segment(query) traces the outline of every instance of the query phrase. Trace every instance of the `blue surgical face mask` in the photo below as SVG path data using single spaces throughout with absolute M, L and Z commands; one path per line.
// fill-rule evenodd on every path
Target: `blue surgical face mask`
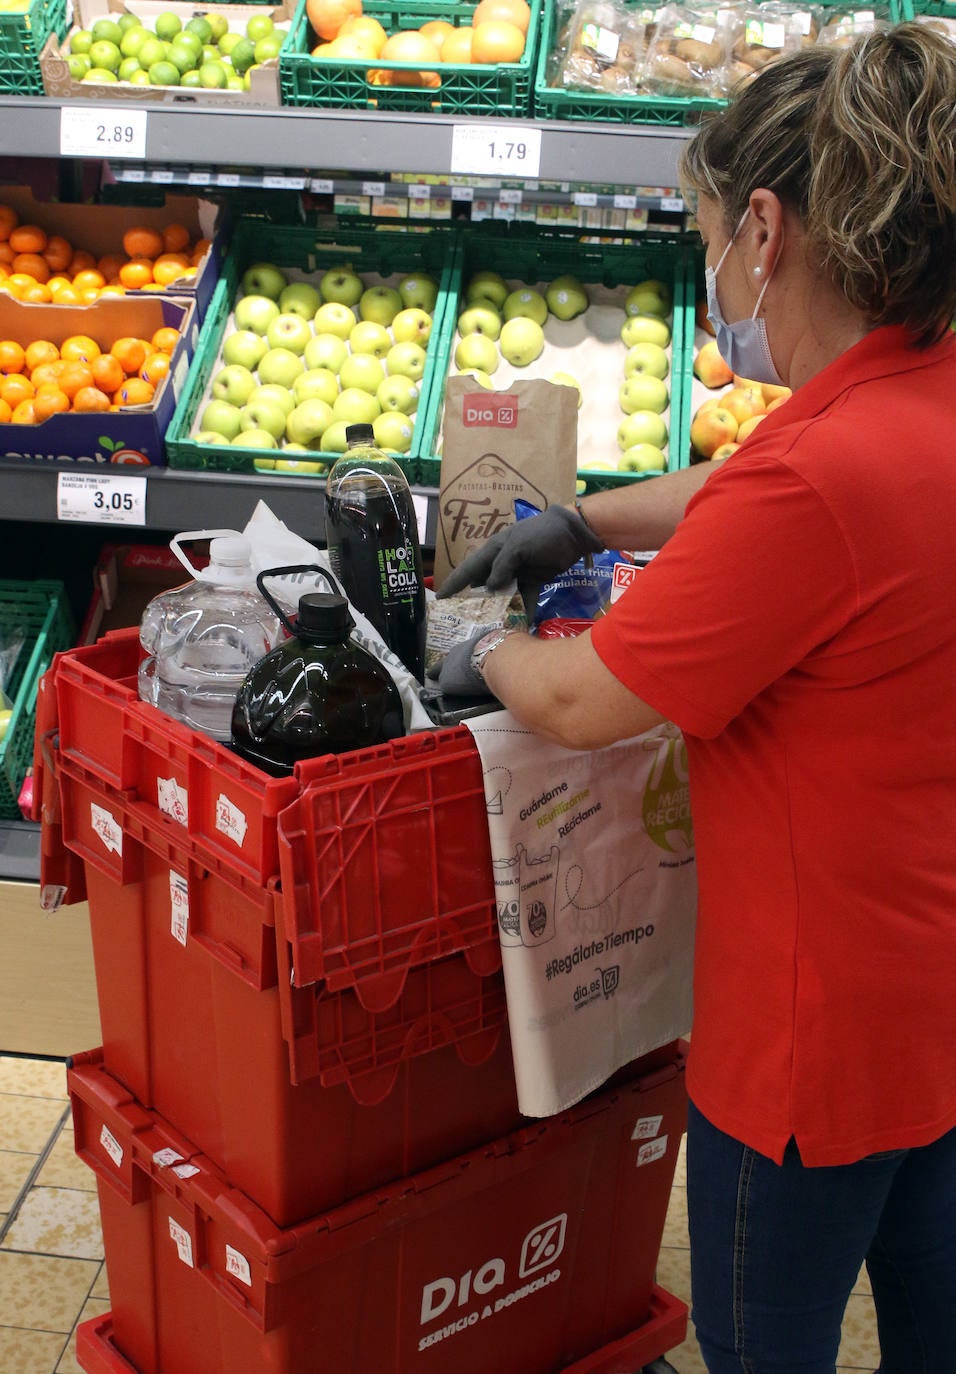
M 716 279 L 718 273 L 750 211 L 748 206 L 715 268 L 705 267 L 705 278 L 709 319 L 714 328 L 717 347 L 722 358 L 736 375 L 758 382 L 776 385 L 783 384 L 774 364 L 769 346 L 765 320 L 757 317 L 760 306 L 776 266 L 776 261 L 758 296 L 752 316 L 737 322 L 729 323 L 723 317 L 717 295 Z

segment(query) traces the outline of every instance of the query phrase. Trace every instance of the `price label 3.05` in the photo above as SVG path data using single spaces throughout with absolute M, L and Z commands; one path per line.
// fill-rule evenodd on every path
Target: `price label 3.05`
M 84 473 L 65 472 L 58 474 L 57 493 L 57 518 L 62 521 L 108 524 L 144 525 L 146 506 L 146 478 L 141 476 L 128 476 L 111 473 Z
M 518 125 L 471 125 L 455 124 L 453 130 L 450 172 L 455 174 L 510 176 L 537 179 L 540 171 L 542 130 Z
M 85 109 L 71 106 L 61 108 L 60 131 L 60 156 L 146 159 L 147 110 L 142 109 L 115 107 L 94 107 Z

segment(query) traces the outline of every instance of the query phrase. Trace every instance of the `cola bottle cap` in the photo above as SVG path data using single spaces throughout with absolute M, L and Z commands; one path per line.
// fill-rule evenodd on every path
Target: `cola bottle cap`
M 296 631 L 299 638 L 315 642 L 335 643 L 346 641 L 354 624 L 347 600 L 341 596 L 328 593 L 308 593 L 299 598 Z

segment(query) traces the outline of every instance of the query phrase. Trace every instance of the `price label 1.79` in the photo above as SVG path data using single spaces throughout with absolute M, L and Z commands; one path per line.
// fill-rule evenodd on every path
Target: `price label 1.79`
M 130 476 L 113 473 L 89 473 L 63 472 L 58 475 L 57 494 L 57 518 L 62 521 L 104 524 L 122 524 L 140 526 L 145 525 L 146 497 L 146 477 Z
M 60 129 L 60 155 L 74 157 L 126 158 L 146 160 L 147 111 L 142 109 L 115 107 L 95 107 L 83 109 L 73 105 L 61 108 Z
M 537 180 L 540 170 L 542 130 L 523 126 L 454 124 L 453 129 L 450 170 L 452 174 L 479 175 L 510 175 Z

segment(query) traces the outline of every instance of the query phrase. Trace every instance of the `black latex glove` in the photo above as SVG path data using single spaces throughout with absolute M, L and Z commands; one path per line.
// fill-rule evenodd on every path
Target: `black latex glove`
M 560 505 L 552 505 L 539 515 L 520 520 L 493 535 L 478 549 L 469 554 L 462 564 L 449 575 L 437 592 L 439 599 L 454 594 L 469 586 L 487 586 L 490 591 L 499 591 L 515 580 L 524 603 L 529 625 L 533 622 L 540 589 L 588 554 L 603 551 L 604 545 L 577 512 Z
M 466 697 L 493 696 L 490 688 L 471 665 L 471 656 L 477 642 L 489 634 L 489 628 L 485 627 L 466 641 L 454 646 L 436 666 L 428 670 L 428 677 L 437 681 L 439 689 L 445 697 L 462 696 Z

